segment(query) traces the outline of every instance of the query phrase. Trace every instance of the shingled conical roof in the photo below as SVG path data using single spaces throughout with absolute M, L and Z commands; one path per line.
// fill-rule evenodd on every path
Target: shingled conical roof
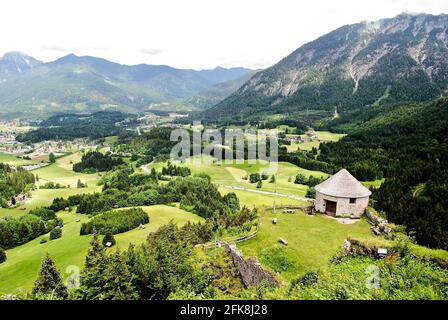
M 315 189 L 316 191 L 326 195 L 337 197 L 350 198 L 359 198 L 366 197 L 371 195 L 371 191 L 365 187 L 345 169 L 343 169 L 322 183 L 316 186 Z

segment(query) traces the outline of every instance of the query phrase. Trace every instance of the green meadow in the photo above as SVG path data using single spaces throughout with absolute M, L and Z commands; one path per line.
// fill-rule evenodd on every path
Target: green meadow
M 275 167 L 275 177 L 276 183 L 270 182 L 271 174 L 268 180 L 263 181 L 261 188 L 257 188 L 255 183 L 251 183 L 242 177 L 247 177 L 252 173 L 257 173 L 265 172 L 269 174 L 269 162 L 258 160 L 254 162 L 246 160 L 242 163 L 232 162 L 214 162 L 211 158 L 205 157 L 201 159 L 197 158 L 189 158 L 183 163 L 176 162 L 177 165 L 185 166 L 190 168 L 193 174 L 202 172 L 211 176 L 213 182 L 220 185 L 243 188 L 258 191 L 272 192 L 299 197 L 305 197 L 308 188 L 307 186 L 294 183 L 295 176 L 300 173 L 307 177 L 312 176 L 327 178 L 328 174 L 318 171 L 313 171 L 307 170 L 290 163 L 284 162 L 277 163 Z M 158 162 L 148 166 L 148 168 L 154 168 L 160 171 L 163 166 L 167 164 Z
M 377 238 L 370 230 L 370 226 L 366 220 L 362 219 L 352 224 L 343 224 L 325 215 L 309 215 L 298 209 L 295 214 L 284 214 L 280 208 L 275 213 L 268 211 L 262 215 L 258 235 L 247 242 L 237 244 L 246 256 L 257 256 L 262 264 L 276 272 L 285 280 L 290 280 L 297 277 L 307 271 L 313 270 L 315 271 L 328 267 L 331 258 L 342 248 L 343 241 L 349 237 L 360 239 L 373 240 Z M 279 238 L 286 240 L 288 244 L 284 245 L 279 242 Z M 277 217 L 277 225 L 271 222 Z
M 66 186 L 66 188 L 58 189 L 37 189 L 31 191 L 31 196 L 26 203 L 16 208 L 10 209 L 4 208 L 0 208 L 0 217 L 21 215 L 26 213 L 33 208 L 50 205 L 55 197 L 66 197 L 77 194 L 86 193 L 91 193 L 100 191 L 101 187 L 97 186 L 97 182 L 100 178 L 100 174 L 83 174 L 72 171 L 72 163 L 75 163 L 79 161 L 81 157 L 79 153 L 74 153 L 57 159 L 56 163 L 31 171 L 39 179 L 36 183 L 37 187 L 41 186 L 48 182 L 60 183 L 61 185 Z M 77 183 L 78 179 L 87 184 L 87 188 L 77 189 Z
M 35 164 L 41 162 L 39 161 L 22 159 L 18 156 L 10 154 L 0 152 L 0 163 L 5 163 L 13 166 L 17 166 Z
M 319 148 L 321 142 L 334 142 L 339 140 L 343 138 L 346 134 L 342 134 L 334 133 L 327 131 L 315 131 L 319 139 L 312 141 L 305 142 L 301 143 L 293 142 L 288 146 L 287 147 L 288 152 L 294 152 L 298 150 L 303 150 L 308 151 L 312 150 L 313 146 L 315 148 Z
M 80 236 L 80 230 L 82 222 L 87 222 L 90 218 L 86 215 L 77 214 L 73 212 L 61 212 L 57 215 L 62 218 L 64 222 L 63 233 L 61 238 L 41 244 L 40 242 L 42 238 L 48 238 L 48 235 L 44 235 L 25 244 L 7 251 L 8 260 L 0 265 L 0 292 L 5 293 L 16 293 L 20 292 L 25 293 L 30 291 L 37 276 L 41 262 L 47 252 L 51 255 L 64 278 L 68 277 L 74 268 L 82 268 L 84 264 L 84 259 L 90 245 L 91 235 Z M 188 222 L 203 222 L 202 218 L 196 215 L 171 206 L 157 205 L 158 206 L 142 207 L 148 214 L 150 218 L 149 224 L 146 224 L 144 229 L 135 229 L 115 236 L 117 243 L 117 248 L 126 249 L 130 243 L 138 244 L 144 242 L 150 232 L 156 231 L 159 227 L 172 221 L 180 226 Z M 76 222 L 77 218 L 81 221 Z

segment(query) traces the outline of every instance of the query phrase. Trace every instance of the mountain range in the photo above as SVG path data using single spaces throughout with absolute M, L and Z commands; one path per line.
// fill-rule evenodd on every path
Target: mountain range
M 13 116 L 32 117 L 41 114 L 51 114 L 57 112 L 89 112 L 113 108 L 130 112 L 147 110 L 155 106 L 183 101 L 196 95 L 216 85 L 230 81 L 236 81 L 238 86 L 219 92 L 223 98 L 231 93 L 247 79 L 242 77 L 251 74 L 252 70 L 243 68 L 224 68 L 218 67 L 211 70 L 200 70 L 178 69 L 162 65 L 148 65 L 144 64 L 129 66 L 116 63 L 100 58 L 70 54 L 52 62 L 44 63 L 24 54 L 17 52 L 11 52 L 4 55 L 0 60 L 0 114 Z M 191 110 L 198 107 L 191 102 L 187 105 Z M 205 108 L 203 104 L 197 108 Z M 212 99 L 214 103 L 220 101 Z
M 262 119 L 271 114 L 279 114 L 285 117 L 297 117 L 307 115 L 313 115 L 319 118 L 328 117 L 346 112 L 362 107 L 405 102 L 416 102 L 434 99 L 446 94 L 448 90 L 448 15 L 410 14 L 401 14 L 393 18 L 370 22 L 363 22 L 344 26 L 302 46 L 273 66 L 257 73 L 233 94 L 203 113 L 201 117 L 211 120 L 218 119 L 228 121 L 247 121 L 253 119 Z

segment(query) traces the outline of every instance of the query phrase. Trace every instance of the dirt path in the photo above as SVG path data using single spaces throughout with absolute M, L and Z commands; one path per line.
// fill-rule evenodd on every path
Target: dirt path
M 275 196 L 288 198 L 301 201 L 308 201 L 313 200 L 307 198 L 294 196 L 285 194 L 271 192 L 259 190 L 255 190 L 242 187 L 224 185 L 220 184 L 218 186 L 222 188 L 237 190 L 244 191 L 261 194 Z

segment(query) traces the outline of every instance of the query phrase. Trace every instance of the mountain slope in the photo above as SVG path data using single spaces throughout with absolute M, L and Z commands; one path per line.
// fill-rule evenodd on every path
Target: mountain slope
M 409 101 L 424 101 L 436 98 L 446 93 L 448 88 L 448 15 L 433 16 L 424 14 L 418 15 L 401 14 L 395 18 L 344 26 L 301 47 L 272 67 L 256 74 L 235 93 L 204 114 L 205 118 L 214 119 L 218 118 L 227 119 L 235 117 L 251 119 L 266 113 L 295 113 L 306 110 L 320 110 L 329 115 L 337 108 L 339 112 L 363 106 Z
M 251 71 L 235 79 L 222 82 L 216 84 L 196 94 L 190 98 L 186 99 L 183 103 L 188 106 L 193 110 L 204 110 L 212 107 L 223 100 L 230 95 L 236 91 L 258 71 Z
M 0 62 L 0 71 L 5 75 L 0 84 L 0 113 L 16 112 L 24 116 L 30 116 L 38 114 L 71 111 L 84 111 L 88 112 L 111 108 L 118 108 L 123 111 L 137 111 L 147 109 L 150 104 L 183 100 L 220 82 L 232 80 L 247 74 L 250 70 L 242 68 L 203 70 L 199 71 L 177 69 L 167 66 L 140 65 L 128 66 L 93 57 L 81 57 L 71 54 L 49 63 L 41 63 L 27 56 L 15 53 L 6 55 Z
M 43 63 L 31 57 L 26 55 L 19 52 L 9 52 L 4 55 L 0 60 L 0 82 L 4 82 L 9 77 L 13 75 L 20 74 L 36 67 Z

